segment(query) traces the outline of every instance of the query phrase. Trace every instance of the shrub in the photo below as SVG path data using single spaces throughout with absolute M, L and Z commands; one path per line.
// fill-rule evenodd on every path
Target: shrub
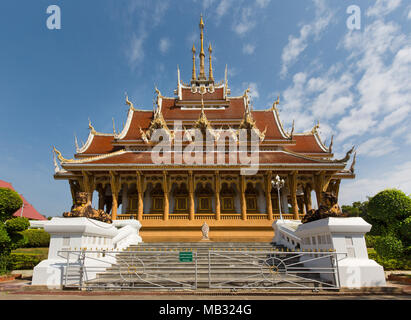
M 375 250 L 369 248 L 368 253 L 369 258 L 374 260 L 379 264 L 386 270 L 411 270 L 411 261 L 410 257 L 406 257 L 398 259 L 385 259 L 379 256 Z
M 22 270 L 33 269 L 42 260 L 41 255 L 37 254 L 23 253 L 11 253 L 10 258 L 10 265 L 12 270 Z
M 0 188 L 0 221 L 4 221 L 10 218 L 14 212 L 16 212 L 23 204 L 23 202 L 18 193 L 10 189 L 6 188 Z
M 22 232 L 21 233 L 27 240 L 27 244 L 23 247 L 31 248 L 44 247 L 48 247 L 49 245 L 50 239 L 50 235 L 45 231 L 41 229 L 29 229 Z
M 393 236 L 389 235 L 387 236 L 378 238 L 375 244 L 375 249 L 378 255 L 383 258 L 386 259 L 394 259 L 402 257 L 404 252 L 404 248 L 402 243 L 400 239 L 398 239 Z
M 366 244 L 367 248 L 375 248 L 376 241 L 378 240 L 379 236 L 375 236 L 367 234 L 368 235 L 365 235 Z
M 382 235 L 393 234 L 397 233 L 402 221 L 411 216 L 411 198 L 407 197 L 402 191 L 394 189 L 387 189 L 377 194 L 369 201 L 368 208 L 368 214 L 371 218 L 380 221 L 385 228 Z
M 6 228 L 8 233 L 13 233 L 25 230 L 30 226 L 29 220 L 27 218 L 23 217 L 18 217 L 7 220 L 5 223 Z
M 407 241 L 409 243 L 411 243 L 411 216 L 407 218 L 401 223 L 401 225 L 400 232 L 403 239 Z

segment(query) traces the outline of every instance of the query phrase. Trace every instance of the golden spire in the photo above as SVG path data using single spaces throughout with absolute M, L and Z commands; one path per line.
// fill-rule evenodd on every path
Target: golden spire
M 196 79 L 196 70 L 195 55 L 196 51 L 194 43 L 193 44 L 192 50 L 193 56 L 192 61 L 193 59 L 192 75 L 192 81 L 195 81 Z
M 204 67 L 204 61 L 205 57 L 204 48 L 204 24 L 202 15 L 201 14 L 200 25 L 199 23 L 200 31 L 200 37 L 201 47 L 199 56 L 200 58 L 200 69 L 199 80 L 206 80 L 206 77 Z
M 214 81 L 212 66 L 212 47 L 210 42 L 208 50 L 209 52 L 209 81 Z

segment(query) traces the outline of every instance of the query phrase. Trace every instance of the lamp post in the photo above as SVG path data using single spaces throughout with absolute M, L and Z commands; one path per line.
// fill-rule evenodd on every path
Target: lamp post
M 281 207 L 280 196 L 280 189 L 284 187 L 285 182 L 284 179 L 279 179 L 281 178 L 277 175 L 275 179 L 271 181 L 272 185 L 272 187 L 276 188 L 278 193 L 278 202 L 280 214 L 280 219 L 283 220 Z

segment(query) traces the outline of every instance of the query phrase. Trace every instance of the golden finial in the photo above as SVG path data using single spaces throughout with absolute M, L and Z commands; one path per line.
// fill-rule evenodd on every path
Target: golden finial
M 200 28 L 204 28 L 203 16 L 201 13 L 200 18 Z
M 328 148 L 330 153 L 332 152 L 333 143 L 333 139 L 334 135 L 332 135 L 330 144 Z
M 350 168 L 350 172 L 353 173 L 355 172 L 356 156 L 357 153 L 355 151 L 352 163 Z
M 133 105 L 134 104 L 130 101 L 129 101 L 127 92 L 125 93 L 126 99 L 126 103 L 130 108 L 134 108 Z
M 200 25 L 200 41 L 201 45 L 199 57 L 200 57 L 200 72 L 199 79 L 202 80 L 206 80 L 205 72 L 204 67 L 205 63 L 204 62 L 205 57 L 204 48 L 204 31 L 203 33 L 204 28 L 204 24 L 202 15 L 201 14 Z
M 313 134 L 315 134 L 319 132 L 317 131 L 320 127 L 320 124 L 318 119 L 317 122 L 317 123 L 313 128 L 311 132 Z
M 80 149 L 78 143 L 77 137 L 75 133 L 74 135 L 75 141 L 76 152 L 79 153 Z
M 291 141 L 293 138 L 293 137 L 295 126 L 295 120 L 293 120 L 291 134 L 290 135 Z
M 196 51 L 194 43 L 193 44 L 192 50 L 193 56 L 192 61 L 193 59 L 192 75 L 192 81 L 195 81 L 196 79 L 196 68 L 195 55 Z
M 208 50 L 209 52 L 209 81 L 214 81 L 212 65 L 212 47 L 210 42 Z
M 53 150 L 60 162 L 71 162 L 73 161 L 71 158 L 71 160 L 63 158 L 61 152 L 59 151 L 53 146 Z
M 272 110 L 273 109 L 278 105 L 279 105 L 280 101 L 280 96 L 278 96 L 277 99 L 273 104 Z
M 116 135 L 115 123 L 114 118 L 112 118 L 113 126 L 113 134 Z
M 89 129 L 90 129 L 92 134 L 95 134 L 96 132 L 96 131 L 92 125 L 91 122 L 90 117 L 89 119 Z

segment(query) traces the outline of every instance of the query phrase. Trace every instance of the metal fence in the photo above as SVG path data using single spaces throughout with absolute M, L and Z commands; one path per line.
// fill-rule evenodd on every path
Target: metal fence
M 144 247 L 134 251 L 92 251 L 88 250 L 74 251 L 60 251 L 59 254 L 67 260 L 64 269 L 63 286 L 67 288 L 90 289 L 183 289 L 194 290 L 198 288 L 227 289 L 295 289 L 326 290 L 339 289 L 340 285 L 338 269 L 338 259 L 344 259 L 347 254 L 334 252 L 293 252 L 269 250 L 265 248 L 203 248 L 199 249 L 185 248 L 156 248 Z
M 242 251 L 214 250 L 209 250 L 209 288 L 222 289 L 241 289 L 260 288 L 269 289 L 307 289 L 311 290 L 328 289 L 339 289 L 338 257 L 342 255 L 335 252 L 297 252 L 275 251 L 260 251 L 256 250 Z
M 67 288 L 90 289 L 197 289 L 197 250 L 183 251 L 172 250 L 166 251 L 152 250 L 137 251 L 62 251 L 58 254 L 66 256 L 66 264 L 64 270 L 63 287 Z

